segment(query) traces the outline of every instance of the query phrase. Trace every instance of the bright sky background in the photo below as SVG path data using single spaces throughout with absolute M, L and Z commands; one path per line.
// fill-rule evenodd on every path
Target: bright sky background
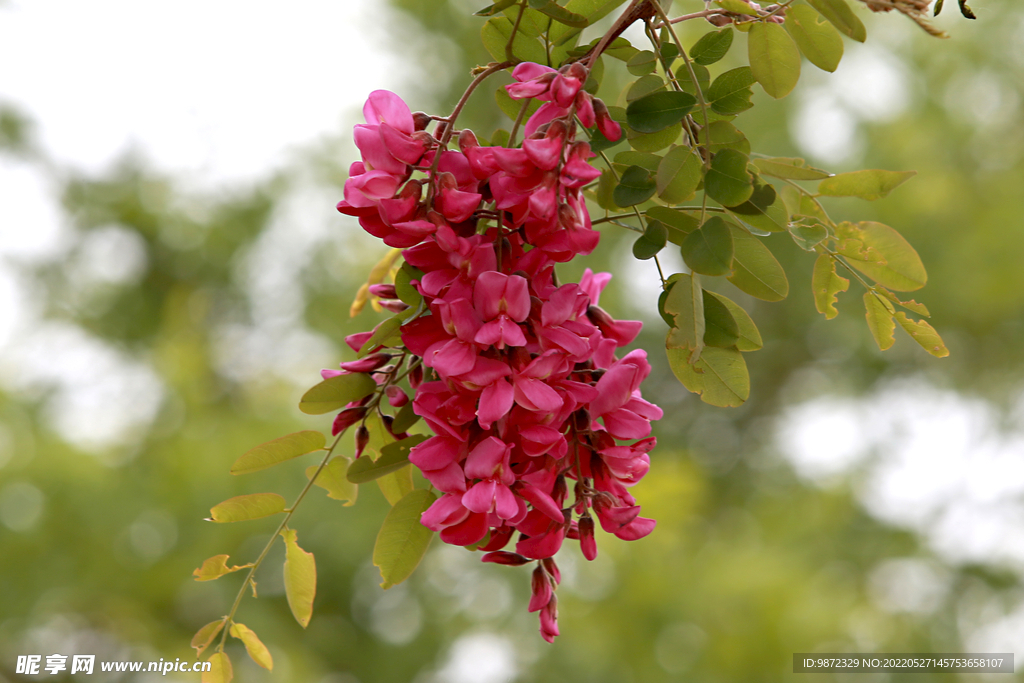
M 175 173 L 197 187 L 247 182 L 264 176 L 288 162 L 289 151 L 352 123 L 368 91 L 398 83 L 395 59 L 376 47 L 381 37 L 378 3 L 349 0 L 296 0 L 286 3 L 245 0 L 180 0 L 170 3 L 111 0 L 12 0 L 0 5 L 0 100 L 14 105 L 35 120 L 38 143 L 56 164 L 98 173 L 127 150 L 139 151 L 155 168 Z M 801 474 L 821 484 L 862 464 L 884 444 L 886 456 L 871 465 L 860 493 L 867 509 L 882 519 L 920 531 L 940 556 L 952 562 L 990 558 L 1024 571 L 1024 538 L 1020 455 L 1024 436 L 1024 416 L 1012 434 L 999 436 L 988 407 L 925 387 L 904 386 L 880 391 L 872 407 L 844 401 L 818 401 L 793 408 L 780 431 L 780 445 Z M 59 253 L 64 224 L 44 168 L 0 158 L 0 353 L 24 324 L 32 295 L 18 284 L 5 260 L 12 257 L 34 259 Z M 824 75 L 802 85 L 803 118 L 827 122 L 797 142 L 821 159 L 841 159 L 856 149 L 856 119 L 876 119 L 908 105 L 899 61 L 880 48 L 849 46 L 850 57 L 833 79 L 874 75 L 856 88 L 828 86 Z M 152 396 L 154 378 L 147 368 L 134 366 L 67 329 L 57 329 L 35 352 L 49 382 L 93 366 L 108 375 L 124 370 L 119 384 L 93 388 L 117 396 Z M 927 585 L 928 567 L 902 564 L 880 569 L 878 592 L 900 594 L 909 585 Z M 1024 632 L 1024 613 L 1008 616 L 1002 631 L 979 631 L 978 647 Z M 81 402 L 108 405 L 112 397 L 67 395 L 54 412 L 76 414 Z M 504 642 L 481 635 L 472 647 L 504 652 Z M 460 682 L 462 656 L 456 646 L 446 673 Z M 857 92 L 859 110 L 836 93 Z M 71 434 L 83 425 L 64 425 Z M 1008 485 L 1007 472 L 1019 483 Z

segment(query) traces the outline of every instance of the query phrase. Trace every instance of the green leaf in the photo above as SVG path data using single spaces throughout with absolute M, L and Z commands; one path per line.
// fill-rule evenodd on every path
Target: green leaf
M 756 16 L 756 11 L 753 10 L 749 4 L 747 4 L 741 0 L 715 0 L 715 4 L 724 9 L 730 12 L 750 16 Z
M 893 320 L 894 309 L 891 303 L 868 290 L 864 295 L 867 323 L 870 331 L 880 349 L 884 351 L 890 348 L 894 342 L 894 336 L 895 324 Z
M 687 352 L 686 357 L 695 361 L 700 355 L 704 347 L 705 324 L 702 289 L 698 278 L 688 274 L 675 274 L 669 278 L 669 286 L 662 308 L 666 317 L 671 320 L 671 328 L 666 339 L 666 349 L 682 349 Z
M 820 254 L 815 262 L 812 274 L 812 289 L 816 308 L 828 321 L 838 316 L 838 311 L 835 307 L 838 293 L 847 291 L 850 283 L 848 279 L 842 277 L 837 274 L 835 260 L 827 254 Z
M 834 26 L 840 31 L 854 40 L 863 43 L 866 39 L 866 30 L 863 24 L 850 7 L 845 0 L 808 0 L 809 4 L 819 12 Z
M 621 207 L 634 206 L 648 200 L 656 193 L 656 182 L 649 171 L 637 165 L 633 165 L 626 169 L 621 178 L 619 184 L 614 190 L 613 197 L 615 204 Z
M 312 415 L 318 415 L 341 409 L 351 402 L 359 400 L 371 394 L 376 390 L 377 386 L 373 379 L 366 373 L 353 373 L 333 377 L 323 381 L 310 389 L 305 393 L 300 401 L 299 408 L 301 412 Z
M 196 632 L 191 641 L 190 646 L 196 649 L 196 659 L 200 658 L 206 649 L 211 645 L 213 641 L 222 629 L 226 622 L 226 618 L 221 618 L 205 625 Z
M 201 675 L 201 683 L 230 683 L 233 679 L 233 670 L 230 660 L 226 654 L 222 652 L 215 652 L 207 661 L 211 663 L 211 667 L 209 671 L 203 671 Z
M 630 166 L 639 166 L 653 173 L 657 171 L 662 160 L 662 157 L 652 153 L 628 150 L 616 154 L 613 160 L 617 166 L 620 166 L 622 171 L 626 170 Z
M 346 475 L 351 462 L 347 457 L 337 456 L 331 459 L 316 478 L 314 484 L 327 491 L 329 498 L 337 500 L 344 501 L 344 506 L 348 507 L 355 504 L 358 494 L 358 486 L 348 481 Z M 311 465 L 305 471 L 307 479 L 311 479 L 319 466 Z
M 390 444 L 382 448 L 380 457 L 375 460 L 366 457 L 357 459 L 349 466 L 346 477 L 350 483 L 361 484 L 374 480 L 398 470 L 408 464 L 409 453 L 412 447 L 428 439 L 427 435 L 415 435 Z
M 257 664 L 263 668 L 269 670 L 273 670 L 273 659 L 267 647 L 261 642 L 256 633 L 243 624 L 236 622 L 230 627 L 230 635 L 242 641 L 251 659 Z
M 641 50 L 631 57 L 627 62 L 627 69 L 633 76 L 642 76 L 653 73 L 657 66 L 658 57 L 653 51 L 647 50 Z
M 302 627 L 306 628 L 312 616 L 313 604 L 316 592 L 316 568 L 313 554 L 305 551 L 297 544 L 297 534 L 295 530 L 285 528 L 280 532 L 286 544 L 286 559 L 284 565 L 284 576 L 285 590 L 288 603 L 294 617 Z
M 763 347 L 762 338 L 754 322 L 750 316 L 742 307 L 723 295 L 705 290 L 705 294 L 713 297 L 726 306 L 738 328 L 736 346 L 738 350 L 745 352 L 756 351 Z
M 726 121 L 713 121 L 699 132 L 700 143 L 714 155 L 724 149 L 733 149 L 743 154 L 750 154 L 750 143 L 744 134 L 731 123 Z
M 502 62 L 507 59 L 505 48 L 512 34 L 513 22 L 504 16 L 496 16 L 489 19 L 481 29 L 481 38 L 486 49 L 496 61 Z M 521 30 L 516 33 L 512 46 L 513 57 L 522 61 L 528 61 L 543 64 L 547 64 L 547 54 L 543 45 L 534 37 L 529 36 Z
M 681 246 L 684 237 L 699 227 L 699 221 L 697 217 L 682 211 L 665 207 L 656 206 L 646 210 L 647 220 L 658 220 L 668 228 L 668 241 Z
M 769 232 L 778 232 L 787 230 L 789 219 L 788 211 L 772 186 L 767 184 L 755 186 L 754 192 L 749 200 L 728 210 L 741 220 L 758 229 Z
M 706 290 L 703 290 L 703 298 L 705 321 L 705 329 L 704 342 L 707 347 L 729 348 L 735 346 L 739 339 L 739 327 L 731 312 L 725 303 Z
M 732 233 L 734 249 L 733 274 L 727 279 L 741 290 L 757 298 L 767 301 L 780 301 L 788 295 L 789 285 L 784 269 L 760 239 L 737 227 L 733 227 Z
M 433 532 L 420 524 L 420 517 L 436 499 L 434 493 L 420 489 L 412 491 L 402 498 L 389 512 L 378 534 L 373 553 L 373 562 L 380 570 L 382 578 L 381 588 L 387 589 L 404 581 L 411 575 L 422 559 L 433 536 Z
M 407 432 L 421 417 L 414 412 L 413 403 L 410 401 L 403 406 L 396 415 L 392 427 L 395 434 L 401 434 Z
M 376 480 L 378 486 L 388 503 L 393 506 L 414 489 L 414 485 L 412 475 L 412 466 L 408 465 L 381 477 Z
M 819 223 L 813 223 L 809 224 L 799 224 L 789 226 L 789 233 L 798 246 L 807 251 L 814 251 L 816 246 L 828 237 L 828 231 L 826 227 Z
M 628 127 L 626 129 L 626 137 L 629 144 L 632 148 L 639 151 L 654 152 L 664 149 L 674 143 L 678 139 L 682 129 L 681 123 L 677 123 L 667 128 L 655 133 L 646 134 L 635 131 Z
M 682 255 L 686 264 L 692 271 L 709 276 L 718 276 L 730 273 L 733 259 L 733 241 L 729 226 L 721 217 L 715 216 L 706 221 L 699 229 L 687 235 L 681 246 Z
M 707 91 L 707 100 L 712 109 L 721 114 L 737 114 L 747 110 L 753 106 L 750 100 L 752 93 L 751 87 L 756 80 L 750 67 L 744 66 L 724 72 L 713 81 Z
M 897 172 L 873 169 L 838 174 L 821 181 L 818 190 L 821 195 L 837 197 L 857 197 L 868 200 L 875 200 L 885 197 L 894 189 L 915 175 L 917 171 Z
M 259 471 L 273 466 L 280 463 L 311 452 L 323 449 L 326 441 L 322 433 L 315 431 L 301 431 L 271 441 L 251 449 L 238 458 L 232 466 L 230 472 L 235 475 Z
M 702 178 L 703 166 L 701 159 L 693 150 L 686 146 L 674 146 L 666 154 L 657 167 L 656 182 L 657 193 L 659 197 L 669 204 L 679 204 L 692 198 Z
M 794 41 L 782 26 L 772 23 L 756 23 L 750 29 L 748 41 L 748 54 L 751 69 L 754 77 L 762 86 L 767 94 L 776 99 L 782 98 L 791 92 L 799 79 L 801 62 L 800 53 Z
M 753 192 L 752 177 L 747 170 L 748 156 L 732 149 L 724 149 L 716 154 L 712 160 L 710 168 L 705 175 L 704 188 L 707 195 L 724 206 L 729 207 L 741 204 L 751 197 Z
M 743 404 L 749 396 L 750 387 L 749 376 L 745 361 L 738 349 L 709 347 L 704 349 L 699 360 L 694 364 L 688 364 L 684 349 L 667 349 L 670 367 L 681 383 L 690 391 L 700 395 L 703 402 L 720 407 L 736 407 Z
M 522 106 L 526 104 L 526 112 L 524 115 L 524 121 L 539 109 L 542 104 L 539 100 L 532 99 L 524 100 L 515 100 L 511 98 L 504 86 L 499 86 L 495 91 L 495 100 L 500 110 L 510 119 L 514 121 L 518 116 Z
M 926 317 L 930 317 L 930 313 L 926 306 L 913 300 L 907 301 L 902 301 L 886 288 L 880 285 L 876 285 L 874 290 L 884 296 L 894 303 L 913 312 Z
M 728 51 L 733 41 L 734 35 L 732 27 L 726 26 L 723 30 L 707 33 L 698 40 L 690 50 L 690 58 L 699 65 L 710 65 L 722 59 Z
M 679 67 L 675 70 L 676 81 L 684 91 L 692 95 L 696 95 L 697 90 L 688 70 L 684 64 Z M 697 84 L 700 88 L 701 92 L 707 94 L 710 82 L 710 73 L 707 68 L 699 64 L 691 64 L 697 79 Z
M 395 276 L 395 287 L 397 295 L 402 302 L 414 308 L 418 306 L 422 300 L 422 296 L 417 289 L 411 283 L 412 280 L 418 280 L 422 278 L 424 274 L 422 271 L 407 263 L 403 263 L 401 267 Z
M 517 0 L 499 0 L 499 1 L 474 13 L 475 16 L 492 16 L 515 4 Z
M 575 28 L 584 28 L 588 26 L 589 22 L 587 18 L 581 15 L 569 11 L 562 7 L 552 0 L 548 0 L 544 5 L 539 3 L 535 4 L 531 3 L 538 11 L 550 17 L 557 22 L 564 25 Z
M 805 166 L 805 161 L 799 158 L 772 157 L 774 158 L 760 158 L 752 160 L 754 164 L 762 174 L 784 179 L 803 180 L 819 180 L 830 177 L 828 172 L 813 167 Z
M 696 102 L 694 97 L 686 92 L 657 92 L 643 97 L 631 103 L 626 109 L 627 121 L 631 128 L 642 133 L 654 133 L 662 130 L 682 120 L 692 109 Z
M 927 281 L 927 273 L 919 256 L 912 246 L 893 228 L 877 222 L 862 222 L 854 224 L 844 222 L 837 226 L 837 235 L 845 242 L 861 243 L 864 251 L 857 253 L 845 248 L 841 251 L 851 265 L 883 286 L 896 291 L 914 291 L 923 287 Z
M 211 509 L 211 518 L 207 520 L 222 523 L 252 520 L 262 518 L 283 512 L 286 506 L 285 498 L 275 493 L 258 493 L 233 497 L 218 504 Z
M 843 55 L 844 49 L 841 35 L 832 24 L 827 22 L 817 11 L 807 5 L 794 5 L 787 9 L 785 27 L 805 57 L 818 68 L 828 72 L 834 72 L 838 66 Z
M 644 232 L 634 243 L 632 249 L 634 257 L 640 260 L 647 260 L 653 257 L 665 247 L 667 241 L 668 231 L 667 227 L 659 221 L 648 221 Z
M 940 336 L 928 322 L 922 320 L 916 321 L 909 318 L 904 312 L 900 311 L 895 314 L 896 319 L 904 330 L 923 348 L 932 355 L 938 358 L 948 357 L 949 352 Z
M 585 17 L 591 25 L 592 24 L 610 13 L 626 0 L 570 0 L 565 4 L 565 9 Z M 552 26 L 548 34 L 550 41 L 556 46 L 561 45 L 578 36 L 582 29 L 567 26 L 562 24 Z
M 615 211 L 618 207 L 614 201 L 614 190 L 617 184 L 614 174 L 611 169 L 605 169 L 602 173 L 598 181 L 594 194 L 599 206 L 607 211 Z
M 490 142 L 494 146 L 498 146 L 507 147 L 510 135 L 509 132 L 503 129 L 499 128 L 492 134 Z
M 226 562 L 229 557 L 226 553 L 208 558 L 204 561 L 201 567 L 194 570 L 193 575 L 196 581 L 207 581 L 214 580 L 227 574 L 251 567 L 252 563 L 228 567 Z M 201 655 L 201 652 L 196 655 Z

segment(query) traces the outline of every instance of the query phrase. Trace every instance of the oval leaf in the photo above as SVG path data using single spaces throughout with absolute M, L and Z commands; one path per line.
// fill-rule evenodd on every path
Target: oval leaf
M 789 222 L 789 214 L 783 202 L 771 185 L 756 185 L 750 199 L 742 204 L 730 208 L 730 212 L 741 220 L 755 228 L 767 232 L 778 232 L 787 230 Z
M 286 544 L 286 559 L 284 565 L 284 579 L 287 601 L 294 617 L 303 628 L 307 626 L 311 618 L 316 590 L 316 568 L 313 554 L 305 551 L 297 545 L 297 533 L 291 529 L 283 529 L 281 534 Z
M 627 62 L 627 68 L 630 73 L 635 76 L 644 76 L 655 71 L 657 64 L 657 56 L 653 51 L 647 50 L 642 50 L 633 55 Z
M 707 195 L 726 207 L 735 206 L 741 204 L 751 197 L 753 190 L 752 177 L 747 170 L 748 156 L 732 149 L 724 149 L 716 154 L 712 160 L 711 165 L 705 176 L 705 191 Z
M 828 72 L 834 72 L 838 66 L 843 55 L 844 49 L 842 38 L 838 30 L 815 10 L 807 5 L 795 5 L 787 8 L 785 26 L 801 51 L 808 60 L 817 67 Z
M 662 130 L 680 121 L 690 112 L 697 102 L 694 96 L 684 92 L 656 92 L 645 96 L 630 103 L 626 110 L 628 124 L 632 129 L 642 133 L 654 133 Z
M 377 387 L 376 383 L 367 373 L 353 373 L 333 377 L 323 381 L 310 389 L 305 393 L 300 401 L 299 408 L 303 413 L 314 415 L 322 414 L 343 408 L 351 402 L 359 400 L 373 393 Z
M 698 40 L 690 50 L 690 56 L 692 60 L 701 65 L 710 65 L 722 59 L 728 51 L 733 41 L 734 35 L 732 27 L 726 26 L 723 30 L 707 33 Z
M 885 197 L 894 189 L 916 175 L 916 171 L 899 172 L 871 169 L 838 174 L 823 180 L 819 185 L 818 189 L 819 193 L 826 196 L 841 197 L 857 197 L 868 200 L 875 200 Z
M 756 80 L 750 67 L 744 66 L 724 72 L 713 81 L 707 91 L 707 100 L 713 110 L 721 114 L 737 114 L 752 107 L 750 100 L 752 94 L 751 87 Z
M 681 253 L 686 264 L 692 271 L 702 274 L 712 276 L 726 275 L 732 270 L 733 242 L 729 226 L 722 218 L 715 216 L 706 221 L 699 229 L 687 235 L 681 246 Z
M 675 146 L 661 160 L 657 169 L 656 180 L 657 193 L 659 197 L 669 204 L 679 204 L 692 198 L 702 178 L 703 166 L 701 159 L 693 150 L 685 146 Z
M 748 43 L 749 62 L 753 75 L 762 86 L 767 94 L 776 99 L 786 96 L 795 86 L 800 76 L 800 53 L 795 42 L 781 25 L 771 23 L 756 23 L 750 29 Z
M 584 28 L 588 26 L 589 22 L 586 17 L 567 10 L 559 5 L 554 0 L 550 0 L 542 5 L 534 5 L 538 11 L 550 17 L 560 24 L 576 28 Z
M 706 292 L 706 294 L 712 296 L 726 306 L 737 325 L 738 329 L 736 345 L 737 349 L 744 352 L 756 351 L 763 347 L 762 338 L 754 322 L 748 313 L 741 307 L 730 299 L 720 294 L 713 292 Z
M 344 501 L 346 507 L 354 505 L 358 495 L 358 486 L 349 482 L 346 475 L 351 461 L 343 456 L 336 456 L 330 460 L 317 477 L 313 484 L 328 491 L 328 497 L 337 500 Z M 306 469 L 307 479 L 311 479 L 319 466 L 312 465 Z
M 621 207 L 634 206 L 650 199 L 656 193 L 656 182 L 649 171 L 639 166 L 633 165 L 626 169 L 614 191 L 613 196 L 614 202 Z
M 257 519 L 284 512 L 286 505 L 285 499 L 277 493 L 259 493 L 238 496 L 226 500 L 212 508 L 210 521 L 225 523 Z
M 208 558 L 204 561 L 201 567 L 194 570 L 193 575 L 196 581 L 205 581 L 214 580 L 224 575 L 247 568 L 252 567 L 252 562 L 245 565 L 227 567 L 226 562 L 229 557 L 226 553 Z
M 395 434 L 401 434 L 407 432 L 421 417 L 414 412 L 413 403 L 410 401 L 397 412 L 392 427 Z M 602 174 L 602 181 L 604 177 Z
M 634 242 L 632 249 L 634 257 L 640 260 L 647 260 L 653 257 L 665 247 L 668 235 L 668 230 L 665 225 L 658 221 L 653 220 L 648 222 L 643 234 Z
M 201 683 L 230 683 L 233 679 L 233 669 L 230 660 L 226 654 L 222 652 L 215 652 L 207 661 L 211 663 L 211 670 L 202 672 L 201 677 Z
M 704 342 L 706 346 L 711 347 L 727 348 L 735 346 L 739 339 L 739 326 L 728 307 L 710 292 L 703 290 L 703 297 L 705 320 L 705 331 Z
M 232 466 L 230 472 L 235 475 L 263 470 L 277 464 L 314 451 L 320 450 L 325 446 L 326 440 L 322 433 L 315 431 L 301 431 L 271 441 L 251 449 L 238 458 Z
M 752 160 L 754 164 L 762 174 L 784 179 L 805 180 L 821 180 L 829 177 L 829 173 L 820 169 L 806 166 L 804 159 L 798 158 L 772 157 L 774 158 L 761 158 Z
M 487 50 L 495 60 L 501 62 L 507 59 L 506 46 L 512 36 L 513 24 L 506 16 L 496 16 L 489 19 L 481 29 L 481 38 L 484 45 Z M 524 31 L 520 30 L 515 35 L 512 45 L 512 56 L 519 60 L 545 64 L 547 59 L 547 55 L 544 46 L 534 37 L 527 36 Z
M 662 310 L 663 317 L 670 321 L 671 327 L 666 339 L 666 349 L 685 349 L 687 361 L 698 358 L 704 348 L 705 320 L 703 308 L 703 295 L 698 278 L 689 274 L 674 274 L 668 281 L 669 288 L 665 294 Z
M 741 290 L 757 298 L 767 301 L 780 301 L 788 295 L 789 284 L 783 268 L 762 241 L 744 230 L 734 227 L 732 231 L 734 249 L 733 274 L 727 278 Z
M 809 4 L 819 12 L 834 26 L 840 31 L 858 42 L 864 42 L 866 38 L 866 30 L 863 24 L 850 7 L 845 0 L 808 0 Z
M 699 360 L 693 364 L 688 363 L 685 352 L 680 349 L 668 349 L 667 353 L 670 366 L 673 372 L 679 380 L 688 390 L 701 396 L 701 400 L 709 404 L 721 407 L 736 407 L 743 404 L 749 396 L 750 387 L 748 370 L 741 353 L 735 349 L 709 347 L 704 349 Z
M 927 281 L 927 272 L 916 250 L 893 228 L 877 222 L 862 222 L 854 224 L 844 222 L 837 226 L 837 235 L 843 238 L 842 244 L 861 244 L 863 249 L 856 251 L 845 248 L 840 249 L 851 265 L 883 286 L 896 291 L 914 291 L 923 287 Z
M 190 646 L 196 649 L 196 657 L 199 658 L 210 645 L 221 630 L 226 622 L 226 617 L 207 624 L 197 631 L 191 641 Z
M 242 641 L 251 659 L 257 664 L 263 668 L 269 670 L 273 670 L 273 660 L 269 651 L 253 631 L 243 624 L 237 622 L 232 624 L 230 631 L 231 636 Z
M 900 311 L 895 316 L 900 325 L 918 344 L 932 355 L 939 358 L 948 356 L 949 352 L 941 338 L 931 325 L 925 321 L 915 321 L 909 318 L 904 312 Z
M 414 435 L 402 440 L 384 446 L 381 450 L 380 456 L 374 461 L 367 457 L 358 458 L 349 466 L 346 476 L 349 482 L 359 484 L 371 481 L 396 471 L 408 464 L 408 459 L 411 448 L 427 439 L 427 435 Z
M 428 490 L 419 489 L 407 493 L 389 512 L 378 535 L 373 554 L 373 563 L 380 569 L 382 578 L 381 588 L 387 589 L 404 581 L 410 576 L 422 559 L 433 536 L 433 532 L 420 524 L 420 517 L 436 499 L 435 495 Z
M 890 348 L 894 342 L 895 324 L 893 318 L 895 311 L 891 303 L 868 290 L 863 296 L 866 312 L 867 323 L 870 331 L 880 349 L 884 351 Z

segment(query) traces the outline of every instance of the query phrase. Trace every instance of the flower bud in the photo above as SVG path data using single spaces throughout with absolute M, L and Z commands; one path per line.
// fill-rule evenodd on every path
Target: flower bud
M 505 551 L 495 551 L 485 554 L 481 559 L 482 562 L 486 562 L 495 563 L 508 566 L 522 566 L 532 561 L 523 556 L 516 553 Z
M 597 551 L 596 540 L 594 531 L 595 527 L 593 517 L 587 516 L 581 518 L 578 525 L 580 537 L 580 544 L 582 553 L 588 561 L 593 561 L 597 556 Z
M 367 411 L 365 407 L 353 407 L 342 411 L 337 415 L 332 426 L 332 436 L 336 436 L 346 429 L 362 419 L 365 415 Z
M 414 129 L 417 131 L 424 131 L 432 120 L 431 116 L 421 111 L 417 111 L 412 114 L 414 125 Z
M 541 561 L 544 568 L 551 577 L 555 585 L 561 584 L 561 573 L 553 557 L 549 557 L 542 560 Z
M 722 14 L 710 15 L 712 16 L 707 17 L 707 21 L 713 25 L 717 27 L 723 27 L 729 25 L 733 23 L 733 19 L 726 15 Z
M 394 299 L 385 299 L 378 302 L 383 309 L 393 313 L 399 313 L 410 307 L 400 300 Z
M 398 299 L 395 286 L 391 284 L 375 284 L 369 286 L 369 291 L 372 295 L 382 299 Z
M 369 441 L 370 435 L 368 428 L 363 424 L 358 427 L 355 436 L 356 453 L 354 457 L 359 458 L 362 454 Z
M 538 565 L 532 573 L 531 584 L 531 599 L 527 611 L 532 612 L 540 610 L 548 604 L 553 594 L 553 589 L 548 575 L 542 566 Z
M 469 129 L 463 129 L 458 136 L 458 143 L 460 150 L 464 153 L 466 153 L 468 149 L 479 147 L 479 142 L 473 131 Z
M 410 372 L 408 378 L 411 386 L 414 390 L 419 387 L 423 380 L 423 368 L 422 363 L 414 367 Z
M 386 353 L 376 353 L 367 356 L 359 360 L 341 363 L 340 367 L 344 370 L 351 373 L 361 373 L 370 372 L 383 366 L 389 362 L 392 356 Z
M 407 394 L 400 386 L 394 385 L 389 385 L 384 391 L 390 405 L 396 408 L 400 408 L 407 404 L 409 399 Z

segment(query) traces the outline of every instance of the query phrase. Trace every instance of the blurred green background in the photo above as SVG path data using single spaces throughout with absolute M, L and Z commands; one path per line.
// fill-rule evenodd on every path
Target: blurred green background
M 675 382 L 660 351 L 665 330 L 654 312 L 657 282 L 651 262 L 630 262 L 628 232 L 606 226 L 598 253 L 564 271 L 570 277 L 586 266 L 616 273 L 602 304 L 617 317 L 646 319 L 641 343 L 656 366 L 644 394 L 665 409 L 650 473 L 634 493 L 659 526 L 649 538 L 631 544 L 601 537 L 598 561 L 588 564 L 568 549 L 559 597 L 561 637 L 550 647 L 537 636 L 536 616 L 526 614 L 528 571 L 485 565 L 464 550 L 435 544 L 412 580 L 383 592 L 369 556 L 387 505 L 375 487 L 364 486 L 357 506 L 343 507 L 316 489 L 293 520 L 301 545 L 317 557 L 319 580 L 314 616 L 305 632 L 292 619 L 283 595 L 278 546 L 258 575 L 260 599 L 247 598 L 236 618 L 259 633 L 276 660 L 273 673 L 254 666 L 236 641 L 229 646 L 237 680 L 330 683 L 543 681 L 650 682 L 983 680 L 951 675 L 793 675 L 792 653 L 804 651 L 930 652 L 1013 651 L 1024 657 L 1024 364 L 1024 56 L 1024 9 L 1009 0 L 975 1 L 976 23 L 959 19 L 954 2 L 937 22 L 954 37 L 936 41 L 901 17 L 858 12 L 869 26 L 866 46 L 848 43 L 845 66 L 831 77 L 806 64 L 796 93 L 777 103 L 758 93 L 755 108 L 737 121 L 758 152 L 802 156 L 834 172 L 860 168 L 917 169 L 919 176 L 879 203 L 833 202 L 832 217 L 880 221 L 898 228 L 920 252 L 931 278 L 921 295 L 952 354 L 936 361 L 905 337 L 881 354 L 867 333 L 857 289 L 840 297 L 840 318 L 826 323 L 814 310 L 809 284 L 812 259 L 781 235 L 767 241 L 790 275 L 791 296 L 779 305 L 754 301 L 723 283 L 720 289 L 750 308 L 767 344 L 748 358 L 753 385 L 751 401 L 735 411 L 706 406 Z M 254 445 L 297 429 L 329 429 L 329 420 L 299 414 L 296 400 L 324 368 L 351 357 L 341 338 L 376 324 L 372 310 L 348 319 L 351 296 L 385 249 L 333 209 L 355 154 L 349 133 L 359 111 L 255 181 L 208 187 L 128 153 L 100 172 L 63 165 L 39 141 L 31 112 L 0 99 L 0 159 L 37 170 L 49 180 L 66 229 L 55 257 L 4 260 L 31 315 L 0 345 L 0 682 L 24 680 L 13 672 L 17 654 L 92 653 L 100 660 L 191 659 L 191 634 L 228 610 L 241 576 L 196 584 L 189 575 L 206 557 L 224 552 L 239 564 L 253 559 L 272 530 L 271 521 L 216 526 L 202 521 L 212 505 L 233 495 L 271 489 L 291 499 L 304 484 L 304 463 L 237 478 L 227 474 L 233 459 Z M 472 66 L 490 61 L 479 42 L 478 4 L 459 0 L 393 0 L 381 11 L 395 64 L 410 60 L 401 94 L 414 109 L 445 114 L 459 97 Z M 504 122 L 492 96 L 496 82 L 475 95 L 462 122 L 487 136 Z M 611 61 L 602 96 L 614 103 L 627 75 Z M 0 202 L 0 231 L 33 230 L 6 219 Z M 709 27 L 686 22 L 687 45 Z M 339 81 L 360 64 L 338 64 Z M 676 0 L 677 14 L 701 4 Z

